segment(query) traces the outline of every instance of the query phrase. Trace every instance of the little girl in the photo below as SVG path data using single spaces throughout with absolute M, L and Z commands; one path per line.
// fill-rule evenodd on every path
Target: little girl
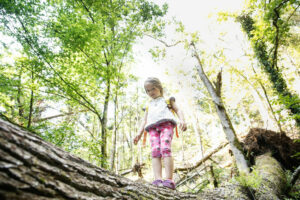
M 167 103 L 163 96 L 163 89 L 160 81 L 156 78 L 150 77 L 145 81 L 144 86 L 146 93 L 152 98 L 145 113 L 145 116 L 138 133 L 134 140 L 135 146 L 141 138 L 141 137 L 145 129 L 149 133 L 150 137 L 151 148 L 152 154 L 152 163 L 155 180 L 151 183 L 155 185 L 167 187 L 171 189 L 175 189 L 175 184 L 173 180 L 173 161 L 171 151 L 171 143 L 173 136 L 173 128 L 177 125 L 175 117 L 168 107 Z M 175 103 L 175 98 L 171 98 L 170 101 L 171 106 L 177 115 L 180 121 L 179 126 L 182 131 L 186 130 L 186 125 L 183 114 L 179 109 Z M 163 158 L 165 167 L 166 179 L 162 181 L 162 167 L 161 158 Z

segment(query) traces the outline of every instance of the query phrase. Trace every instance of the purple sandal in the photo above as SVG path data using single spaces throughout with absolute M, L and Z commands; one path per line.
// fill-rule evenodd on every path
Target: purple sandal
M 159 179 L 158 179 L 154 181 L 153 180 L 152 184 L 158 186 L 158 187 L 162 187 L 163 185 L 163 181 Z
M 175 184 L 172 180 L 166 179 L 168 180 L 164 180 L 162 184 L 164 185 L 162 186 L 175 190 Z

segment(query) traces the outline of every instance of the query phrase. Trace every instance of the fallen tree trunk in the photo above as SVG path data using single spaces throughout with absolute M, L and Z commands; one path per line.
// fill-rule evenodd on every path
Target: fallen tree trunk
M 23 199 L 37 200 L 58 199 L 80 199 L 84 200 L 103 199 L 201 199 L 205 200 L 214 199 L 242 199 L 247 200 L 252 198 L 248 196 L 248 192 L 238 185 L 231 184 L 198 194 L 184 193 L 163 188 L 156 187 L 146 182 L 136 182 L 114 174 L 108 171 L 95 166 L 81 159 L 70 154 L 51 144 L 44 141 L 36 135 L 22 129 L 22 128 L 0 119 L 0 199 L 16 200 Z
M 260 200 L 278 200 L 282 199 L 281 196 L 287 184 L 287 181 L 283 170 L 281 166 L 278 161 L 271 157 L 271 153 L 266 153 L 266 154 L 259 156 L 255 158 L 256 168 L 257 171 L 262 180 L 260 185 L 256 192 L 256 198 Z
M 183 193 L 157 188 L 147 183 L 142 184 L 111 173 L 108 171 L 97 167 L 56 147 L 52 144 L 46 142 L 37 136 L 0 119 L 0 199 L 29 199 L 33 200 L 38 199 L 84 199 L 88 200 L 97 199 L 142 199 L 140 198 L 149 199 L 196 199 L 197 195 Z

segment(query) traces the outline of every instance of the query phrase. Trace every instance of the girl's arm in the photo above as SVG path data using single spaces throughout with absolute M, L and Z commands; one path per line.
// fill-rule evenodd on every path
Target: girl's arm
M 173 111 L 174 110 L 178 117 L 180 121 L 180 122 L 179 126 L 182 131 L 184 131 L 188 128 L 187 127 L 184 117 L 183 113 L 180 108 L 176 105 L 175 100 L 174 98 L 171 98 L 170 101 Z
M 138 134 L 134 139 L 134 144 L 136 145 L 142 136 L 143 132 L 144 134 L 144 129 L 147 122 L 147 117 L 148 111 L 146 110 L 144 118 L 141 124 L 139 129 Z

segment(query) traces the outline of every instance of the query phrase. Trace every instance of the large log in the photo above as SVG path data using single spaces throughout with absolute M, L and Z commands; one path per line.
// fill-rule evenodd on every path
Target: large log
M 142 184 L 111 173 L 108 171 L 95 166 L 58 148 L 52 144 L 45 142 L 38 136 L 0 119 L 0 199 L 24 199 L 28 200 L 55 199 L 80 199 L 84 200 L 103 199 L 196 199 L 197 195 L 176 192 L 165 189 L 157 188 L 147 183 Z
M 256 192 L 256 198 L 260 200 L 278 200 L 282 199 L 281 196 L 283 192 L 286 187 L 287 181 L 283 170 L 281 166 L 278 161 L 271 156 L 271 153 L 267 153 L 262 155 L 255 158 L 256 168 L 257 171 L 262 180 L 260 185 Z
M 40 137 L 6 121 L 0 120 L 0 199 L 17 200 L 22 199 L 26 200 L 67 199 L 82 200 L 105 199 L 201 199 L 205 200 L 214 199 L 235 199 L 246 200 L 251 199 L 246 191 L 241 186 L 231 184 L 204 192 L 200 194 L 196 194 L 184 193 L 163 188 L 159 188 L 145 182 L 136 182 L 114 174 L 108 171 L 95 166 L 69 153 L 64 151 L 50 143 L 43 141 Z

